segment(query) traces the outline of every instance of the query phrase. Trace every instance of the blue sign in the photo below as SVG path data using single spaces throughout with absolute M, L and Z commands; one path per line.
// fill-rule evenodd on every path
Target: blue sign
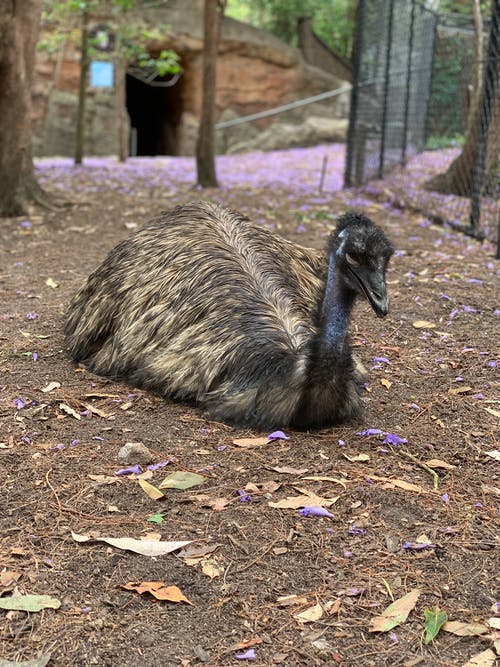
M 114 83 L 114 66 L 112 62 L 106 61 L 92 61 L 90 65 L 90 85 L 94 88 L 112 88 Z

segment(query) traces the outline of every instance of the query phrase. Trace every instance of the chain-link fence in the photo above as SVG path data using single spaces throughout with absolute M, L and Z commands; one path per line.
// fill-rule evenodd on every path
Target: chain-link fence
M 500 101 L 499 80 L 500 0 L 492 0 L 492 16 L 481 26 L 481 20 L 435 13 L 416 0 L 359 0 L 354 60 L 354 74 L 345 173 L 345 186 L 360 186 L 373 179 L 381 179 L 391 174 L 391 193 L 401 202 L 477 237 L 494 237 L 499 225 L 500 205 Z

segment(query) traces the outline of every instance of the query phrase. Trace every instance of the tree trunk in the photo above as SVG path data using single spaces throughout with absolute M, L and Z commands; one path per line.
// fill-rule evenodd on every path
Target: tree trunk
M 26 214 L 28 203 L 34 200 L 39 201 L 43 198 L 43 193 L 34 176 L 31 141 L 32 137 L 31 124 L 31 94 L 34 70 L 35 48 L 37 42 L 41 9 L 39 0 L 3 0 L 0 15 L 0 215 L 13 216 Z
M 89 16 L 88 7 L 85 5 L 82 10 L 81 32 L 80 53 L 80 70 L 77 113 L 76 124 L 75 151 L 75 156 L 74 160 L 75 164 L 82 164 L 84 152 L 85 124 L 85 113 L 86 91 L 89 66 L 88 41 L 88 22 Z
M 426 184 L 427 189 L 458 196 L 470 197 L 474 189 L 475 169 L 477 169 L 481 134 L 486 131 L 487 147 L 486 174 L 485 182 L 488 184 L 492 179 L 492 172 L 498 162 L 498 145 L 496 141 L 500 111 L 500 102 L 497 94 L 493 95 L 490 89 L 485 88 L 485 80 L 483 63 L 483 44 L 482 33 L 483 29 L 479 4 L 479 0 L 474 0 L 474 13 L 476 36 L 476 70 L 474 74 L 473 89 L 470 102 L 463 147 L 461 152 L 450 165 L 447 171 L 432 178 Z M 492 32 L 494 28 L 494 11 L 498 12 L 498 0 L 492 0 Z M 488 137 L 488 128 L 483 125 L 492 123 L 492 127 Z M 498 94 L 498 82 L 494 86 Z M 489 110 L 486 118 L 485 114 L 485 108 Z M 498 58 L 498 52 L 495 57 Z
M 129 154 L 129 125 L 126 106 L 126 76 L 127 66 L 126 59 L 120 55 L 115 58 L 115 99 L 118 137 L 118 157 L 120 162 L 125 162 Z
M 202 109 L 196 148 L 197 176 L 198 184 L 204 187 L 218 187 L 215 165 L 215 109 L 217 52 L 219 39 L 220 25 L 225 6 L 225 0 L 205 0 L 204 11 L 204 35 Z

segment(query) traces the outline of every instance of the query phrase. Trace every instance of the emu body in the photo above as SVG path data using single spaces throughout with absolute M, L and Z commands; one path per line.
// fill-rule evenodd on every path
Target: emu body
M 236 213 L 204 201 L 179 207 L 155 219 L 114 248 L 72 301 L 68 310 L 65 329 L 71 357 L 98 374 L 126 378 L 129 382 L 177 399 L 194 399 L 213 419 L 262 428 L 283 426 L 314 427 L 361 419 L 364 410 L 359 390 L 361 379 L 352 356 L 348 332 L 351 311 L 356 294 L 365 294 L 378 314 L 386 314 L 385 269 L 393 249 L 381 230 L 363 216 L 348 215 L 341 217 L 337 230 L 330 239 L 326 257 L 277 236 Z

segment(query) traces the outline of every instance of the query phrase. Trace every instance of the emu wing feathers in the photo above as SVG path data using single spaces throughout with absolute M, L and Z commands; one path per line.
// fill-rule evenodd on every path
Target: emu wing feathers
M 325 260 L 314 251 L 293 244 L 250 222 L 241 215 L 214 205 L 200 202 L 178 208 L 155 219 L 117 246 L 91 276 L 72 302 L 67 313 L 66 332 L 71 356 L 99 374 L 126 377 L 130 382 L 174 397 L 195 399 L 216 419 L 263 427 L 290 424 L 301 404 L 307 380 L 307 365 L 311 342 L 316 333 L 315 315 L 324 287 Z

